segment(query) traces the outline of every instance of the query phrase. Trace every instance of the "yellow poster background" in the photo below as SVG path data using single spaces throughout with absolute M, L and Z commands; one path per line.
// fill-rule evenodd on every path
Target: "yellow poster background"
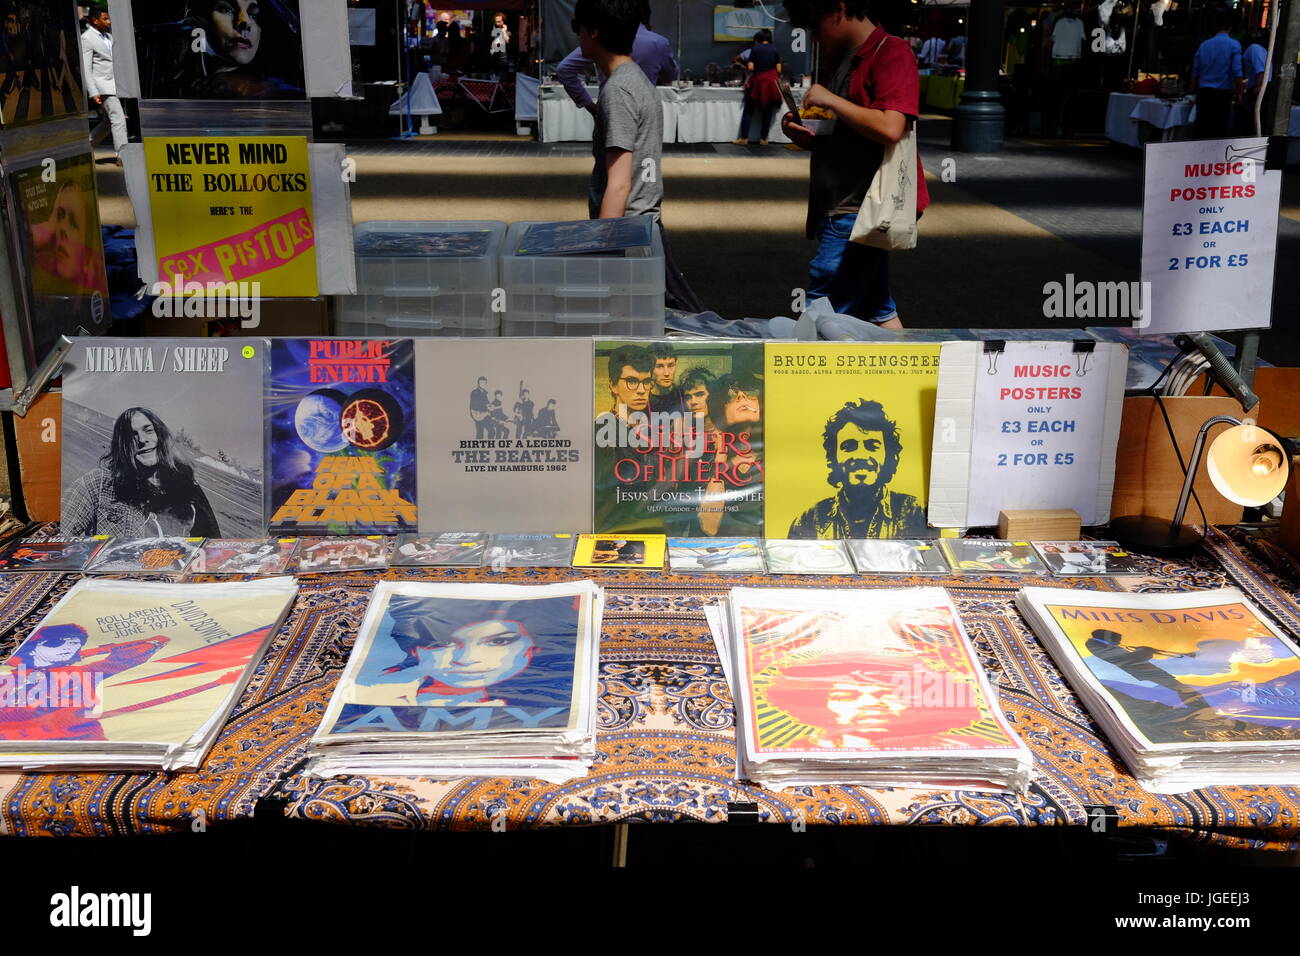
M 317 296 L 318 289 L 308 145 L 306 137 L 146 137 L 144 143 L 159 281 L 170 283 L 179 268 L 187 281 L 260 282 L 260 296 Z M 204 249 L 203 265 L 207 272 L 197 276 L 186 252 Z M 175 176 L 190 176 L 189 192 L 178 188 Z M 266 235 L 262 227 L 279 222 L 273 236 Z M 306 221 L 293 213 L 303 209 Z
M 230 666 L 205 667 L 167 661 L 179 655 L 201 651 L 212 644 L 187 623 L 172 605 L 193 598 L 193 591 L 182 590 L 175 594 L 115 594 L 99 591 L 77 595 L 41 622 L 41 627 L 77 623 L 88 632 L 82 658 L 76 663 L 90 673 L 106 657 L 90 653 L 101 647 L 164 637 L 168 642 L 144 662 L 106 678 L 100 687 L 104 714 L 199 688 L 232 674 Z M 103 718 L 100 723 L 108 741 L 181 744 L 202 725 L 231 690 L 228 682 L 162 704 Z M 275 623 L 293 594 L 235 595 L 224 597 L 205 596 L 197 600 L 198 607 L 234 637 Z M 129 618 L 144 609 L 164 609 L 174 621 L 126 635 L 98 623 L 113 617 Z M 145 683 L 132 682 L 170 672 L 172 676 Z M 228 664 L 228 658 L 214 652 L 212 660 Z M 0 674 L 15 672 L 14 666 L 0 665 Z M 39 741 L 33 741 L 33 751 L 39 750 Z
M 898 467 L 887 490 L 912 495 L 923 508 L 927 502 L 939 350 L 939 345 L 881 345 L 862 343 L 767 344 L 765 348 L 766 425 L 765 444 L 765 529 L 768 537 L 785 537 L 791 523 L 820 500 L 837 494 L 837 487 L 829 483 L 826 455 L 822 445 L 824 425 L 847 403 L 863 399 L 879 402 L 898 430 L 902 446 Z M 789 357 L 808 362 L 824 356 L 826 365 L 788 364 Z M 862 357 L 879 359 L 874 366 L 860 367 L 856 361 Z

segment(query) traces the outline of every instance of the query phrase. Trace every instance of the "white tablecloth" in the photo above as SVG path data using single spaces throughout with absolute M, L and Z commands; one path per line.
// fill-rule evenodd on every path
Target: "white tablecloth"
M 1111 93 L 1108 99 L 1105 121 L 1105 136 L 1112 141 L 1135 147 L 1141 147 L 1138 122 L 1131 116 L 1139 102 L 1147 97 L 1137 94 Z
M 1170 102 L 1156 97 L 1144 97 L 1136 104 L 1131 114 L 1132 119 L 1149 123 L 1159 129 L 1166 130 L 1181 126 L 1192 125 L 1195 117 L 1195 98 L 1189 97 Z
M 1192 125 L 1195 119 L 1195 99 L 1190 97 L 1171 102 L 1152 96 L 1132 94 L 1112 93 L 1108 99 L 1105 123 L 1105 133 L 1108 139 L 1135 147 L 1141 147 L 1140 123 L 1145 122 L 1163 131 L 1162 139 L 1166 141 L 1173 139 L 1180 128 Z
M 732 142 L 737 137 L 743 106 L 743 89 L 735 87 L 692 87 L 681 90 L 671 87 L 657 87 L 663 110 L 664 143 Z M 590 141 L 594 124 L 591 114 L 575 106 L 559 84 L 544 84 L 540 91 L 541 137 L 543 142 Z M 768 139 L 774 143 L 789 143 L 779 127 L 780 115 L 785 111 L 779 106 L 775 109 Z M 801 100 L 803 90 L 795 90 L 796 101 Z M 588 87 L 592 97 L 598 96 L 596 88 Z

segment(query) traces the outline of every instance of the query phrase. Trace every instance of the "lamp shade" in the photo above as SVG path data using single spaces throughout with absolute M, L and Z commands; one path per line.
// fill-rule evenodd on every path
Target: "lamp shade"
M 1282 493 L 1288 478 L 1289 458 L 1285 447 L 1277 437 L 1253 424 L 1241 424 L 1224 430 L 1211 444 L 1206 455 L 1208 476 L 1218 492 L 1232 502 L 1249 507 L 1257 507 L 1268 503 Z

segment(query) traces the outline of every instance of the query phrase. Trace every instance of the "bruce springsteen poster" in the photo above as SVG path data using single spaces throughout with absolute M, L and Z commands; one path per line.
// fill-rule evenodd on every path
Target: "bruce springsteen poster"
M 331 339 L 273 339 L 270 346 L 271 368 L 267 393 L 269 526 L 273 535 L 390 534 L 416 530 L 415 373 L 411 340 Z
M 423 531 L 549 532 L 591 529 L 591 393 L 588 385 L 592 351 L 590 339 L 560 339 L 428 338 L 415 340 L 419 445 L 423 452 L 419 475 L 420 526 Z
M 766 378 L 771 398 L 766 426 L 771 450 L 767 463 L 766 529 L 768 537 L 845 539 L 862 538 L 933 538 L 925 517 L 939 355 L 939 345 L 811 344 L 766 344 Z

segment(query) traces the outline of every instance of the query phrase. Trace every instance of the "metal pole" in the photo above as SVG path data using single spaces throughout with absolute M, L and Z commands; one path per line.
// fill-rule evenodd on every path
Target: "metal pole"
M 950 145 L 956 150 L 979 153 L 998 152 L 1002 147 L 1005 117 L 998 87 L 1004 26 L 1003 0 L 972 0 L 969 13 L 966 80 L 960 103 L 954 111 Z
M 1278 64 L 1277 73 L 1277 90 L 1271 127 L 1274 136 L 1287 136 L 1290 110 L 1295 85 L 1297 56 L 1300 52 L 1300 3 L 1292 0 L 1287 5 L 1286 15 L 1279 26 L 1281 57 L 1273 61 Z

